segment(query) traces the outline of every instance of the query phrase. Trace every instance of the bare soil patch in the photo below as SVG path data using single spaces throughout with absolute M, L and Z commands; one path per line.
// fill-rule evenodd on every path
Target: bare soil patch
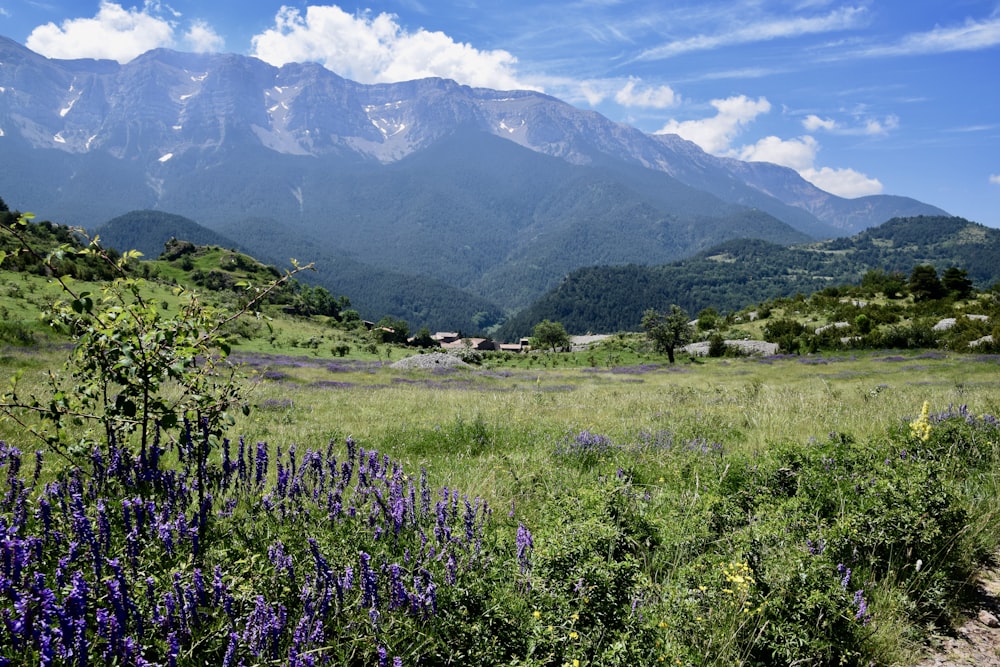
M 1000 567 L 994 566 L 981 574 L 977 583 L 976 593 L 972 600 L 969 619 L 951 635 L 938 638 L 939 643 L 936 650 L 913 667 L 967 667 L 971 665 L 978 667 L 1000 667 L 1000 578 Z

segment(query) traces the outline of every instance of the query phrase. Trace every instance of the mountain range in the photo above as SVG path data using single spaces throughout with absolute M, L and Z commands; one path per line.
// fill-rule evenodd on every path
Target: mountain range
M 439 78 L 373 86 L 352 82 L 312 62 L 274 67 L 254 58 L 230 54 L 198 55 L 158 49 L 125 64 L 109 61 L 48 59 L 0 36 L 0 154 L 11 168 L 0 171 L 0 193 L 11 206 L 57 221 L 93 229 L 130 211 L 160 211 L 187 217 L 267 261 L 286 266 L 290 257 L 317 263 L 316 280 L 336 294 L 348 294 L 362 313 L 387 314 L 421 325 L 470 331 L 491 326 L 530 304 L 574 270 L 597 265 L 660 265 L 696 254 L 728 239 L 751 238 L 782 245 L 853 234 L 894 217 L 947 214 L 932 205 L 889 194 L 845 200 L 814 187 L 789 168 L 713 156 L 675 135 L 651 135 L 536 92 L 472 88 Z

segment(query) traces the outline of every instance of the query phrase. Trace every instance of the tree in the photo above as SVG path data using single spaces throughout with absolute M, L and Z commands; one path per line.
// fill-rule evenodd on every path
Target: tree
M 894 299 L 900 296 L 905 296 L 907 281 L 905 275 L 899 272 L 887 273 L 880 269 L 873 269 L 866 272 L 862 278 L 861 283 L 861 288 L 866 292 L 873 296 L 881 292 L 889 299 Z
M 942 287 L 948 292 L 959 299 L 966 299 L 973 293 L 973 283 L 965 270 L 952 266 L 945 270 L 942 275 L 941 280 Z
M 708 307 L 701 310 L 697 316 L 697 329 L 700 331 L 709 331 L 717 327 L 719 316 L 719 312 L 713 307 Z
M 553 353 L 558 349 L 564 349 L 569 347 L 570 343 L 569 335 L 562 324 L 558 322 L 553 322 L 547 319 L 536 324 L 533 330 L 532 340 L 531 344 L 533 348 L 546 349 L 550 349 Z
M 51 325 L 69 333 L 74 344 L 63 373 L 49 373 L 49 397 L 19 393 L 17 377 L 0 400 L 0 411 L 65 458 L 76 464 L 96 446 L 127 448 L 137 445 L 144 456 L 159 430 L 185 429 L 185 421 L 216 440 L 232 421 L 229 412 L 232 408 L 245 408 L 242 384 L 236 381 L 234 367 L 225 363 L 230 347 L 224 333 L 228 325 L 253 311 L 257 304 L 304 267 L 299 267 L 263 288 L 242 287 L 254 295 L 235 313 L 223 313 L 204 304 L 195 293 L 176 290 L 188 300 L 170 317 L 144 295 L 144 280 L 133 276 L 130 265 L 139 254 L 112 255 L 92 239 L 86 246 L 67 242 L 45 255 L 32 243 L 28 215 L 23 215 L 14 223 L 0 227 L 57 280 L 66 300 L 55 303 L 45 314 Z M 105 282 L 97 295 L 76 286 L 64 273 L 65 265 L 82 259 L 96 260 L 112 270 L 114 278 Z M 199 477 L 208 452 L 198 450 Z M 73 230 L 84 237 L 84 230 Z
M 675 362 L 674 352 L 676 348 L 687 344 L 692 338 L 692 330 L 689 316 L 683 309 L 676 305 L 671 305 L 668 312 L 660 312 L 653 309 L 646 310 L 643 316 L 641 324 L 646 333 L 647 337 L 653 344 L 657 353 L 666 353 L 671 364 Z
M 439 343 L 433 337 L 428 327 L 425 326 L 420 328 L 416 334 L 410 342 L 411 345 L 422 348 L 428 348 L 439 347 Z
M 405 345 L 409 336 L 409 325 L 405 320 L 386 315 L 376 324 L 375 334 L 381 343 L 392 343 Z
M 939 299 L 945 295 L 945 290 L 934 267 L 930 265 L 917 265 L 912 270 L 909 281 L 908 286 L 915 302 Z

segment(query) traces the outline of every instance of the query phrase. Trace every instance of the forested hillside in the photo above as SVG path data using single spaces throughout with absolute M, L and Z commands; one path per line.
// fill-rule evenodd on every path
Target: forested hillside
M 964 269 L 977 287 L 985 287 L 1000 281 L 1000 231 L 956 217 L 919 216 L 912 218 L 897 218 L 852 237 L 788 247 L 757 240 L 731 240 L 688 259 L 657 267 L 625 266 L 589 267 L 570 273 L 559 286 L 506 322 L 497 332 L 498 338 L 509 339 L 529 333 L 534 323 L 547 319 L 561 321 L 570 333 L 638 331 L 643 312 L 649 308 L 663 308 L 672 302 L 693 313 L 711 307 L 724 313 L 777 297 L 811 293 L 832 285 L 858 282 L 868 270 L 908 273 L 917 264 L 930 264 L 940 272 L 953 265 Z

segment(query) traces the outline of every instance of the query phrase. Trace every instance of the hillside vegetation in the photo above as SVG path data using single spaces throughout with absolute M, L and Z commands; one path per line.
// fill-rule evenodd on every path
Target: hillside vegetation
M 496 334 L 503 339 L 527 334 L 535 322 L 547 319 L 560 321 L 573 333 L 638 330 L 644 309 L 676 303 L 693 314 L 707 307 L 730 313 L 773 298 L 807 295 L 830 286 L 859 283 L 868 271 L 909 274 L 914 266 L 927 264 L 941 273 L 953 266 L 963 269 L 977 288 L 986 288 L 1000 282 L 1000 231 L 956 217 L 920 217 L 894 219 L 852 237 L 802 245 L 782 246 L 758 240 L 731 240 L 702 252 L 692 258 L 654 267 L 633 265 L 589 267 L 572 272 L 557 287 L 506 322 Z

